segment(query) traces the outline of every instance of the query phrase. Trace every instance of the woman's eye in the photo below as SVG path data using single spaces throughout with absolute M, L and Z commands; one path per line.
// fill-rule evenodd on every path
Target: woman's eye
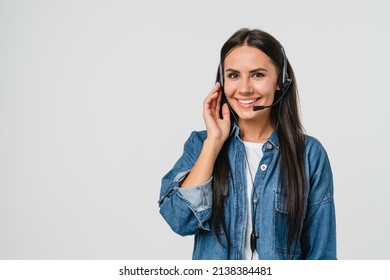
M 232 73 L 227 76 L 232 79 L 237 79 L 238 78 L 238 74 Z
M 260 73 L 254 73 L 253 76 L 255 78 L 260 78 L 264 76 L 264 74 Z

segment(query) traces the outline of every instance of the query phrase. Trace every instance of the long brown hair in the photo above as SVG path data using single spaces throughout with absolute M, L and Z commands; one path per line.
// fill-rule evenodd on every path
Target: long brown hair
M 291 255 L 291 247 L 293 243 L 299 239 L 304 216 L 305 196 L 307 185 L 304 168 L 304 153 L 305 149 L 304 140 L 304 133 L 300 118 L 299 111 L 298 93 L 293 70 L 287 59 L 287 71 L 290 78 L 292 78 L 292 82 L 282 99 L 271 110 L 271 121 L 275 128 L 278 138 L 280 146 L 279 153 L 280 164 L 281 184 L 282 189 L 287 193 L 287 206 L 288 211 L 287 224 L 288 228 L 287 241 L 287 249 L 288 255 Z M 274 64 L 278 72 L 281 73 L 284 61 L 284 55 L 279 42 L 271 35 L 263 31 L 256 29 L 252 30 L 244 28 L 239 30 L 230 37 L 222 47 L 220 57 L 221 68 L 223 66 L 224 60 L 227 55 L 233 48 L 245 45 L 257 48 L 266 54 Z M 227 154 L 227 148 L 231 138 L 226 140 L 219 154 L 214 166 L 213 195 L 213 212 L 212 217 L 213 223 L 218 239 L 222 244 L 219 229 L 221 228 L 226 236 L 229 244 L 229 240 L 225 223 L 224 204 L 226 199 L 230 175 L 230 167 Z M 220 71 L 217 71 L 217 81 L 221 82 Z M 234 111 L 231 115 L 233 125 L 235 115 Z M 280 93 L 279 91 L 275 95 L 275 101 Z

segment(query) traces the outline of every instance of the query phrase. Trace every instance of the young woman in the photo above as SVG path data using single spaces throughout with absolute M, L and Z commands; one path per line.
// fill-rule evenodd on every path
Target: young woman
M 304 134 L 299 115 L 297 88 L 293 71 L 279 42 L 269 34 L 260 30 L 241 29 L 231 36 L 222 48 L 216 84 L 204 100 L 203 115 L 207 131 L 193 132 L 185 144 L 183 154 L 163 179 L 159 203 L 161 214 L 175 232 L 181 235 L 195 235 L 193 259 L 336 259 L 336 235 L 332 172 L 326 152 L 318 140 Z

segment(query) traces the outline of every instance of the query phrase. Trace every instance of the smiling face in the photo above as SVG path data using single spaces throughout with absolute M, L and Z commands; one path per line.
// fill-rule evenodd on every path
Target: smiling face
M 248 46 L 240 46 L 232 50 L 226 57 L 224 61 L 224 90 L 229 103 L 238 116 L 240 121 L 245 120 L 254 120 L 268 117 L 270 113 L 270 109 L 266 109 L 258 111 L 253 111 L 253 106 L 265 106 L 273 104 L 276 89 L 278 91 L 278 75 L 276 67 L 268 56 L 257 48 Z

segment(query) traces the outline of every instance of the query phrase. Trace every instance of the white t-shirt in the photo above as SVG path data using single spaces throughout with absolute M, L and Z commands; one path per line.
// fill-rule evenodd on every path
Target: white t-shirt
M 245 242 L 244 255 L 244 259 L 252 259 L 252 252 L 250 246 L 250 238 L 252 231 L 252 198 L 253 182 L 260 162 L 263 156 L 263 152 L 262 149 L 263 143 L 243 142 L 245 147 L 247 159 L 246 166 L 247 193 L 248 205 L 247 214 L 248 212 L 247 218 L 247 222 Z M 258 255 L 256 250 L 253 255 L 253 260 L 258 260 Z M 248 162 L 250 170 L 249 172 L 248 166 Z

